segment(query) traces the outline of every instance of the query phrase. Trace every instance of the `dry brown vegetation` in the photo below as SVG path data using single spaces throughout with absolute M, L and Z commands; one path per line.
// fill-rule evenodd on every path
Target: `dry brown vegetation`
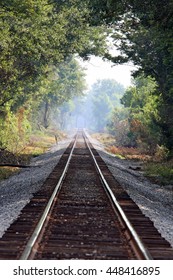
M 136 148 L 120 147 L 112 146 L 108 146 L 110 147 L 106 147 L 106 151 L 107 151 L 115 155 L 120 156 L 127 159 L 133 159 L 147 161 L 147 160 L 151 160 L 151 156 L 146 154 L 142 154 L 140 150 Z
M 105 145 L 105 149 L 106 151 L 115 155 L 122 158 L 129 159 L 143 160 L 144 161 L 151 160 L 152 158 L 151 156 L 142 152 L 141 151 L 140 149 L 136 148 L 132 148 L 120 146 L 116 146 L 116 141 L 114 137 L 108 134 L 100 133 L 96 133 L 92 135 L 92 136 L 103 144 Z
M 115 144 L 115 139 L 109 135 L 105 134 L 94 134 L 93 137 L 97 139 L 99 141 L 104 144 L 105 148 L 106 151 L 120 158 L 134 160 L 138 160 L 143 162 L 143 164 L 140 170 L 142 169 L 144 173 L 148 178 L 151 181 L 155 183 L 165 185 L 169 184 L 173 184 L 173 159 L 167 160 L 166 161 L 167 155 L 167 151 L 164 147 L 160 146 L 158 146 L 156 151 L 154 155 L 152 156 L 146 153 L 140 152 L 142 151 L 138 148 L 132 148 L 117 146 Z
M 36 134 L 35 134 L 30 137 L 30 140 L 26 146 L 19 152 L 15 154 L 9 151 L 5 150 L 0 150 L 0 165 L 7 164 L 12 166 L 9 166 L 0 166 L 0 180 L 8 178 L 11 175 L 16 173 L 20 171 L 20 168 L 16 167 L 12 165 L 20 165 L 21 167 L 29 164 L 31 158 L 39 155 L 45 153 L 54 143 L 55 145 L 55 134 L 56 134 L 59 141 L 63 139 L 66 135 L 58 131 L 51 130 L 46 133 Z

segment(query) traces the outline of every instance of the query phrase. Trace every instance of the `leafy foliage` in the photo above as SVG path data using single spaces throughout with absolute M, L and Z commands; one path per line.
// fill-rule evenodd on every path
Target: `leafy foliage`
M 143 76 L 137 78 L 136 78 L 134 82 L 134 86 L 127 89 L 122 99 L 121 100 L 123 105 L 128 108 L 129 112 L 129 118 L 128 116 L 129 124 L 129 133 L 128 135 L 131 140 L 131 144 L 140 146 L 143 149 L 152 153 L 154 153 L 158 144 L 160 143 L 161 139 L 161 131 L 159 126 L 160 118 L 159 114 L 158 109 L 160 105 L 160 99 L 155 93 L 156 89 L 157 91 L 156 82 L 150 77 L 146 78 Z
M 49 66 L 59 67 L 59 64 L 73 54 L 78 53 L 84 56 L 91 53 L 97 53 L 102 52 L 106 44 L 97 44 L 105 38 L 104 34 L 95 28 L 88 25 L 86 21 L 88 12 L 85 4 L 81 9 L 81 5 L 77 6 L 77 1 L 68 1 L 68 5 L 63 1 L 60 6 L 56 1 L 50 2 L 46 0 L 31 1 L 27 0 L 21 4 L 19 0 L 8 1 L 1 1 L 0 8 L 0 29 L 1 33 L 0 38 L 0 90 L 1 94 L 0 101 L 0 107 L 2 108 L 6 102 L 10 102 L 15 109 L 19 106 L 27 101 L 30 96 L 39 89 L 41 83 L 53 68 Z
M 68 57 L 65 62 L 61 63 L 55 73 L 56 78 L 51 81 L 52 82 L 47 84 L 46 93 L 42 92 L 38 94 L 38 98 L 42 101 L 39 104 L 38 102 L 39 108 L 42 108 L 43 113 L 43 118 L 41 122 L 45 128 L 47 128 L 49 124 L 50 111 L 52 111 L 52 119 L 53 117 L 53 113 L 56 112 L 56 108 L 71 99 L 75 96 L 79 96 L 82 95 L 82 94 L 85 89 L 85 84 L 84 75 L 81 68 L 78 63 L 74 58 Z M 63 124 L 63 122 L 62 118 L 65 117 L 61 115 L 60 118 L 59 123 Z M 61 127 L 62 129 L 62 124 Z
M 145 81 L 140 78 L 136 81 L 136 85 L 128 90 L 123 98 L 124 105 L 130 109 L 130 118 L 128 122 L 120 119 L 120 123 L 125 133 L 129 121 L 130 132 L 129 136 L 133 143 L 144 142 L 149 147 L 154 150 L 157 144 L 165 146 L 171 151 L 173 147 L 173 123 L 172 119 L 173 101 L 173 41 L 172 37 L 173 25 L 173 0 L 164 1 L 158 0 L 146 0 L 142 1 L 132 0 L 123 1 L 117 0 L 87 0 L 83 1 L 75 0 L 64 1 L 60 0 L 27 0 L 23 1 L 15 0 L 2 0 L 0 4 L 0 113 L 1 123 L 13 115 L 13 123 L 22 109 L 27 114 L 31 113 L 30 120 L 35 118 L 37 109 L 41 108 L 42 116 L 41 121 L 46 128 L 49 124 L 50 109 L 54 110 L 54 104 L 60 105 L 84 89 L 83 78 L 72 57 L 77 54 L 87 60 L 91 54 L 99 55 L 116 63 L 125 63 L 131 60 L 138 68 L 133 77 L 138 77 L 142 74 L 149 78 Z M 104 89 L 104 85 L 96 85 L 93 96 L 94 112 L 97 130 L 105 127 L 110 117 L 108 112 L 117 106 L 113 96 Z M 119 50 L 119 54 L 115 57 L 109 53 L 107 46 L 107 40 L 110 36 L 113 40 L 114 46 Z M 114 120 L 118 119 L 119 112 L 114 110 Z M 38 114 L 36 119 L 40 120 Z M 92 101 L 88 99 L 88 104 Z M 112 130 L 114 126 L 112 121 Z M 1 128 L 6 130 L 5 126 Z
M 100 131 L 107 127 L 106 126 L 109 120 L 111 113 L 115 106 L 120 108 L 120 98 L 122 97 L 124 90 L 123 86 L 115 81 L 116 80 L 107 79 L 103 79 L 105 80 L 100 80 L 95 83 L 92 87 L 90 93 L 93 111 L 93 122 L 95 122 L 95 130 Z
M 109 120 L 111 113 L 115 106 L 122 107 L 120 103 L 120 98 L 123 96 L 124 90 L 123 86 L 112 79 L 102 79 L 104 80 L 99 80 L 94 84 L 93 84 L 91 89 L 82 96 L 76 96 L 71 100 L 64 104 L 59 108 L 60 112 L 60 115 L 63 115 L 64 122 L 63 127 L 69 128 L 72 127 L 84 127 L 95 131 L 99 131 L 106 130 L 106 126 Z M 68 120 L 68 123 L 65 121 Z
M 70 99 L 72 96 L 82 94 L 84 87 L 84 80 L 82 71 L 72 55 L 78 53 L 86 58 L 91 53 L 101 54 L 106 46 L 103 41 L 105 37 L 102 26 L 98 29 L 87 24 L 88 16 L 88 11 L 86 4 L 82 4 L 78 1 L 57 1 L 39 0 L 35 1 L 29 0 L 22 1 L 16 0 L 9 1 L 3 0 L 0 5 L 0 107 L 1 129 L 1 146 L 10 147 L 9 143 L 10 135 L 6 132 L 11 130 L 17 137 L 14 142 L 18 143 L 18 136 L 20 139 L 21 128 L 17 130 L 18 114 L 23 110 L 23 119 L 28 119 L 33 126 L 40 124 L 47 128 L 49 121 L 50 112 L 55 107 Z M 11 122 L 7 121 L 11 115 Z M 14 132 L 11 126 L 17 129 Z M 38 109 L 40 109 L 40 114 L 37 113 Z M 2 125 L 5 121 L 6 125 Z
M 115 141 L 117 146 L 131 147 L 135 146 L 134 142 L 132 139 L 132 137 L 129 137 L 129 131 L 130 127 L 129 122 L 129 110 L 126 108 L 119 108 L 115 107 L 113 111 L 111 112 L 111 116 L 107 126 L 109 132 L 115 137 L 116 141 Z
M 89 3 L 91 4 L 93 13 L 96 13 L 96 18 L 97 24 L 101 24 L 105 23 L 110 27 L 111 27 L 114 44 L 119 51 L 118 55 L 114 57 L 108 53 L 104 54 L 106 58 L 111 60 L 116 63 L 124 63 L 131 61 L 138 67 L 138 71 L 134 72 L 135 77 L 143 73 L 147 76 L 153 77 L 157 84 L 158 89 L 155 91 L 155 95 L 160 98 L 160 105 L 158 108 L 158 113 L 160 117 L 160 121 L 159 123 L 162 136 L 162 144 L 166 145 L 169 150 L 173 150 L 173 124 L 172 120 L 173 98 L 173 66 L 172 62 L 173 52 L 173 41 L 172 37 L 173 29 L 173 4 L 172 0 L 165 1 L 157 0 L 148 1 L 150 0 L 138 1 L 139 0 L 115 1 L 111 0 L 107 1 L 101 1 L 97 0 Z
M 144 1 L 142 7 L 136 3 L 133 10 L 136 12 L 136 17 L 135 22 L 138 22 L 133 29 L 130 24 L 127 39 L 130 43 L 130 48 L 128 42 L 122 46 L 124 51 L 129 58 L 132 59 L 135 64 L 140 66 L 141 70 L 145 72 L 146 75 L 150 75 L 155 78 L 159 89 L 154 93 L 159 97 L 160 95 L 160 106 L 158 107 L 159 111 L 160 119 L 159 125 L 162 132 L 162 143 L 166 145 L 170 149 L 172 149 L 173 138 L 172 107 L 173 101 L 172 88 L 173 82 L 172 78 L 173 74 L 172 59 L 173 52 L 172 29 L 172 16 L 173 8 L 172 1 L 168 1 L 163 6 L 163 1 L 150 1 L 151 10 L 144 17 L 144 10 L 148 4 L 148 1 Z M 140 72 L 140 68 L 138 72 Z

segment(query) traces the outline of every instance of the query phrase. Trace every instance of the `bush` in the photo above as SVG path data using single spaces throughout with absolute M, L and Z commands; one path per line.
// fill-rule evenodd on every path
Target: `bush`
M 29 138 L 30 132 L 31 132 L 30 125 L 24 113 L 24 111 L 20 111 L 16 114 L 11 113 L 13 112 L 7 111 L 7 113 L 5 119 L 0 119 L 0 148 L 2 149 L 6 149 L 15 154 L 16 153 L 20 152 L 24 147 Z
M 167 159 L 169 154 L 169 151 L 165 146 L 161 145 L 161 146 L 157 145 L 156 150 L 154 157 L 154 161 L 155 160 L 159 162 L 163 161 Z

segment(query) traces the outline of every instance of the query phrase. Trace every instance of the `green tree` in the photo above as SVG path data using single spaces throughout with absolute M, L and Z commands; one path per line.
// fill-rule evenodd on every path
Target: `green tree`
M 43 0 L 31 1 L 27 0 L 22 2 L 18 0 L 9 1 L 5 0 L 0 3 L 0 31 L 2 31 L 0 45 L 0 93 L 1 91 L 0 105 L 2 111 L 4 108 L 4 103 L 9 102 L 15 109 L 23 103 L 24 104 L 31 95 L 35 94 L 44 79 L 49 75 L 49 71 L 53 69 L 52 65 L 59 68 L 59 64 L 69 57 L 70 55 L 78 53 L 85 57 L 91 54 L 101 54 L 105 48 L 104 40 L 106 36 L 103 31 L 103 27 L 96 28 L 91 26 L 87 23 L 88 17 L 88 10 L 85 4 L 79 6 L 79 1 L 53 1 Z
M 98 131 L 102 131 L 106 127 L 107 123 L 109 120 L 111 112 L 115 106 L 120 106 L 120 98 L 122 97 L 124 90 L 123 86 L 115 81 L 116 80 L 107 79 L 103 79 L 105 80 L 99 80 L 93 85 L 90 93 L 92 102 L 93 114 L 93 121 L 95 124 L 95 129 Z
M 129 124 L 129 131 L 128 136 L 130 140 L 132 145 L 136 145 L 140 147 L 149 152 L 154 153 L 158 144 L 161 144 L 161 131 L 159 125 L 160 119 L 159 112 L 159 108 L 161 100 L 155 93 L 157 89 L 157 85 L 155 81 L 151 77 L 145 78 L 144 76 L 140 76 L 134 80 L 134 86 L 129 87 L 126 91 L 124 95 L 121 100 L 123 105 L 129 110 L 129 118 L 128 116 Z
M 108 131 L 115 137 L 117 147 L 118 146 L 129 146 L 131 147 L 135 145 L 136 144 L 135 141 L 133 141 L 132 137 L 129 137 L 130 130 L 129 119 L 129 110 L 128 108 L 120 107 L 115 107 L 112 112 L 111 115 L 110 119 L 107 126 Z
M 134 0 L 120 1 L 106 0 L 102 1 L 97 0 L 93 1 L 89 1 L 92 8 L 92 13 L 95 14 L 95 24 L 106 24 L 111 30 L 114 43 L 120 54 L 114 57 L 108 53 L 104 56 L 116 63 L 123 63 L 131 61 L 138 66 L 138 71 L 136 71 L 135 76 L 139 75 L 144 72 L 146 76 L 150 76 L 154 78 L 159 89 L 154 93 L 160 98 L 160 107 L 158 108 L 160 117 L 160 128 L 162 132 L 162 143 L 166 145 L 171 151 L 173 148 L 173 124 L 172 120 L 173 100 L 173 66 L 172 62 L 173 54 L 173 41 L 172 37 L 173 29 L 173 1 L 171 0 L 166 1 L 156 0 L 146 0 L 142 1 Z
M 22 1 L 16 0 L 2 0 L 0 4 L 0 113 L 1 133 L 8 129 L 2 123 L 14 124 L 15 127 L 19 111 L 25 112 L 33 122 L 37 119 L 37 110 L 40 109 L 40 118 L 46 128 L 49 123 L 50 110 L 54 110 L 53 106 L 58 106 L 83 90 L 83 74 L 77 70 L 76 62 L 72 59 L 72 55 L 77 53 L 86 58 L 91 54 L 102 54 L 106 46 L 104 42 L 106 36 L 104 27 L 97 28 L 88 24 L 89 12 L 87 7 L 87 3 L 81 3 L 75 0 L 69 1 L 29 0 Z M 10 122 L 6 122 L 10 115 Z
M 85 84 L 84 73 L 81 67 L 75 58 L 69 56 L 64 62 L 59 65 L 59 68 L 56 69 L 53 76 L 48 78 L 48 83 L 46 80 L 41 89 L 37 94 L 37 98 L 38 99 L 34 98 L 35 103 L 37 99 L 37 107 L 35 107 L 35 110 L 40 112 L 40 119 L 39 123 L 46 128 L 49 126 L 50 116 L 54 117 L 53 116 L 53 112 L 56 112 L 56 108 L 61 106 L 62 104 L 67 102 L 75 96 L 81 96 L 85 88 Z M 61 123 L 63 127 L 63 120 L 59 120 L 59 123 Z M 59 117 L 62 118 L 63 114 Z

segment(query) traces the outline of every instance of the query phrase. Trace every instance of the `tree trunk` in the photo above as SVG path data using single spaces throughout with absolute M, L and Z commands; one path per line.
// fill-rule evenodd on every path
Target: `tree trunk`
M 45 102 L 44 113 L 43 122 L 43 126 L 47 129 L 49 125 L 48 124 L 48 120 L 49 106 L 49 102 L 47 101 Z

